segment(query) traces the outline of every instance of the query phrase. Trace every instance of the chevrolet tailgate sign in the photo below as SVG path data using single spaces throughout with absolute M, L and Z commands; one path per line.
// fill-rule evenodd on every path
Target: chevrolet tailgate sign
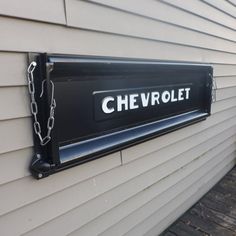
M 92 57 L 52 55 L 41 54 L 37 56 L 38 67 L 35 73 L 38 102 L 40 104 L 39 119 L 46 132 L 47 116 L 49 112 L 48 104 L 51 98 L 51 84 L 54 84 L 54 94 L 56 102 L 55 117 L 55 123 L 52 134 L 51 141 L 44 147 L 40 146 L 35 136 L 36 154 L 43 164 L 50 163 L 48 169 L 40 170 L 39 166 L 31 166 L 32 174 L 37 177 L 40 172 L 43 177 L 60 170 L 80 164 L 139 143 L 166 133 L 205 119 L 210 113 L 212 90 L 212 67 L 208 65 L 166 63 L 157 61 L 124 59 L 104 57 Z M 39 97 L 42 80 L 46 77 L 47 85 L 46 98 Z

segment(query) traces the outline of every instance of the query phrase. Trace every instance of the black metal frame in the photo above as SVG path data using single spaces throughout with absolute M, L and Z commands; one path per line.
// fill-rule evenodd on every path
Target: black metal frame
M 168 63 L 150 60 L 146 60 L 104 57 L 72 56 L 43 54 L 30 54 L 30 61 L 36 60 L 38 65 L 35 71 L 36 100 L 39 105 L 39 121 L 44 125 L 49 114 L 50 86 L 49 80 L 54 79 L 59 74 L 71 73 L 75 75 L 78 71 L 74 64 L 83 62 L 102 63 L 106 65 L 114 63 L 138 65 L 144 66 L 147 65 L 159 66 L 163 66 L 165 70 L 175 67 L 188 68 L 195 70 L 203 70 L 205 74 L 205 83 L 204 92 L 205 100 L 203 107 L 194 109 L 157 120 L 152 120 L 112 132 L 98 134 L 73 143 L 64 145 L 60 145 L 57 138 L 57 133 L 58 129 L 57 122 L 51 134 L 52 140 L 47 146 L 41 146 L 36 135 L 34 135 L 35 153 L 30 166 L 30 170 L 33 176 L 38 179 L 45 177 L 59 171 L 72 167 L 117 151 L 175 130 L 205 119 L 210 113 L 212 94 L 212 77 L 213 71 L 211 66 L 202 64 L 180 63 Z M 43 99 L 39 98 L 42 79 L 46 79 L 47 87 L 45 90 L 45 95 Z M 56 73 L 53 78 L 51 71 L 56 64 Z M 42 133 L 46 134 L 46 127 L 42 125 Z M 72 63 L 71 70 L 67 70 L 70 63 Z

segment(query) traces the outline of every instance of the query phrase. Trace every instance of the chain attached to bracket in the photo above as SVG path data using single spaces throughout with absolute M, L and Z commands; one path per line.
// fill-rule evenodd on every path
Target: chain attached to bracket
M 38 137 L 42 146 L 45 146 L 51 139 L 51 132 L 54 126 L 54 120 L 55 122 L 54 114 L 56 106 L 56 102 L 54 98 L 54 85 L 52 81 L 50 79 L 51 89 L 51 97 L 50 108 L 49 117 L 47 121 L 47 133 L 45 137 L 42 137 L 41 128 L 41 126 L 39 122 L 37 117 L 38 111 L 38 106 L 35 99 L 35 92 L 34 77 L 33 73 L 37 65 L 37 64 L 34 60 L 29 66 L 27 71 L 28 73 L 28 87 L 31 98 L 31 102 L 30 106 L 34 121 L 33 123 L 34 131 Z M 40 96 L 40 99 L 43 95 L 44 91 L 44 87 L 46 80 L 42 80 L 42 88 Z

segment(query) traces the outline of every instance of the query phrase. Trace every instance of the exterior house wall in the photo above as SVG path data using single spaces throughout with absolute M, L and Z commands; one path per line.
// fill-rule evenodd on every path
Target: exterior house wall
M 191 0 L 186 1 L 176 0 L 92 0 L 88 1 L 72 0 L 35 1 L 29 0 L 0 0 L 0 116 L 0 235 L 8 236 L 15 235 L 123 235 L 157 235 L 161 232 L 193 204 L 235 165 L 236 133 L 236 13 L 235 1 Z M 40 52 L 81 55 L 92 55 L 152 59 L 175 62 L 207 63 L 213 66 L 215 79 L 217 84 L 216 101 L 212 105 L 212 115 L 206 120 L 107 156 L 61 172 L 39 181 L 31 178 L 28 168 L 33 152 L 32 127 L 26 76 L 28 52 Z

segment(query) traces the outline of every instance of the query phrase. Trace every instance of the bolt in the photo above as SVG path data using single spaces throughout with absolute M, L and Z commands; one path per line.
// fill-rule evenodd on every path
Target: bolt
M 42 178 L 43 176 L 42 172 L 41 174 L 40 172 L 38 175 L 38 178 Z

